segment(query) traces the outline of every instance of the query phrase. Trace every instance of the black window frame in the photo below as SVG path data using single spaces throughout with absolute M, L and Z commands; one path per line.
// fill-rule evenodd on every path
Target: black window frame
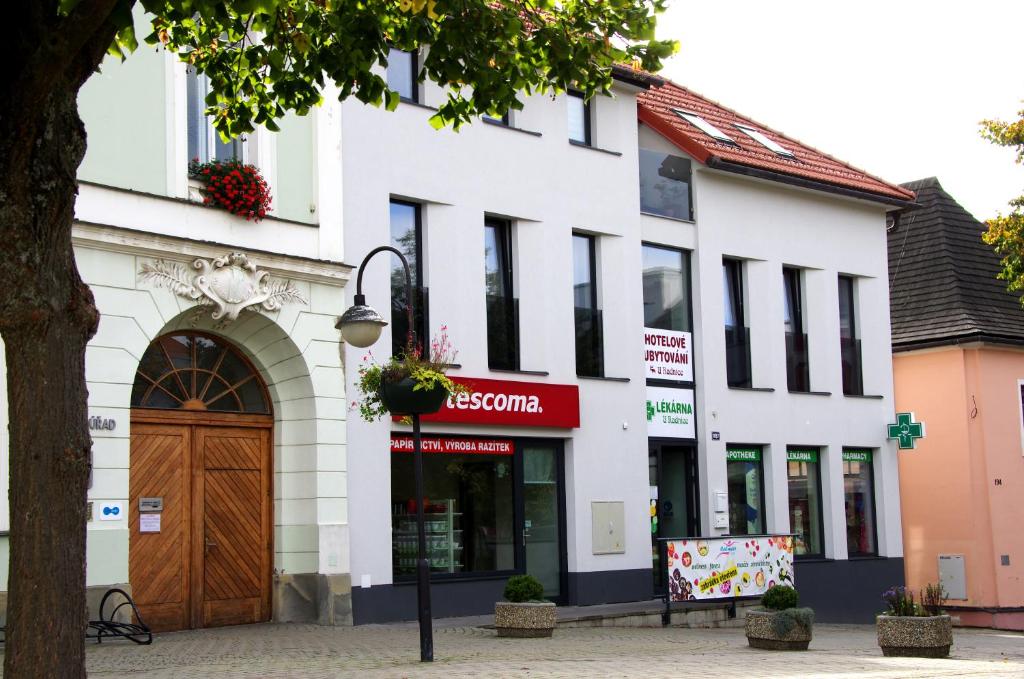
M 808 343 L 803 306 L 803 272 L 800 268 L 785 266 L 782 269 L 784 302 L 789 307 L 793 331 L 786 330 L 785 337 L 787 375 L 787 387 L 790 392 L 806 393 L 811 391 Z
M 825 534 L 823 489 L 822 480 L 822 448 L 818 446 L 786 446 L 787 460 L 787 496 L 789 479 L 788 468 L 790 461 L 788 457 L 790 451 L 813 450 L 817 452 L 817 461 L 813 462 L 817 467 L 816 490 L 818 498 L 818 517 L 820 552 L 809 553 L 798 555 L 794 553 L 794 559 L 801 560 L 825 559 Z M 795 533 L 794 527 L 790 525 L 790 532 Z M 791 506 L 788 512 L 792 513 Z
M 732 505 L 729 498 L 728 465 L 733 462 L 752 462 L 745 460 L 728 460 L 729 449 L 756 449 L 759 453 L 757 461 L 758 479 L 760 491 L 759 501 L 760 505 L 758 509 L 761 522 L 761 532 L 752 532 L 734 533 L 730 524 L 728 535 L 738 537 L 769 534 L 769 529 L 767 523 L 766 508 L 767 504 L 766 497 L 767 493 L 765 483 L 764 464 L 765 446 L 761 444 L 751 444 L 730 443 L 726 444 L 726 491 L 727 505 Z M 731 511 L 729 517 L 731 523 Z
M 484 219 L 484 229 L 495 229 L 495 242 L 500 244 L 497 256 L 503 294 L 499 296 L 490 294 L 485 280 L 485 297 L 487 305 L 487 323 L 488 365 L 489 369 L 507 370 L 520 370 L 520 334 L 518 304 L 514 288 L 515 275 L 512 231 L 514 226 L 510 220 L 489 216 Z M 485 277 L 488 275 L 485 251 Z M 491 299 L 502 296 L 503 300 Z
M 390 52 L 401 52 L 410 56 L 409 73 L 411 97 L 400 94 L 400 101 L 419 104 L 421 97 L 418 79 L 419 69 L 419 54 L 418 50 L 413 50 L 409 51 L 391 47 L 389 51 L 388 65 L 386 69 L 385 80 L 389 89 L 398 92 L 397 88 L 392 86 L 392 82 L 389 76 L 392 74 Z
M 641 146 L 638 150 L 638 155 L 640 159 L 638 170 L 638 178 L 641 182 L 641 214 L 644 214 L 690 222 L 694 222 L 693 189 L 693 161 L 687 157 Z M 679 217 L 654 210 L 649 204 L 644 205 L 644 194 L 642 181 L 644 177 L 643 169 L 644 165 L 643 158 L 645 154 L 660 155 L 664 157 L 658 175 L 666 179 L 687 184 L 687 217 Z M 665 161 L 669 158 L 684 161 L 687 167 L 687 179 L 684 180 L 662 174 L 661 169 L 665 167 Z
M 415 263 L 411 263 L 413 294 L 415 303 L 413 322 L 416 342 L 425 350 L 429 350 L 429 297 L 428 290 L 424 285 L 423 230 L 423 204 L 416 202 L 392 197 L 389 201 L 389 244 L 397 247 L 391 239 L 390 228 L 390 206 L 395 204 L 414 208 L 414 214 L 416 239 L 415 256 Z M 396 313 L 405 313 L 404 309 L 400 310 L 396 309 L 394 303 L 394 287 L 389 292 L 391 299 L 392 355 L 399 356 L 405 348 L 405 338 L 399 338 L 396 332 Z M 391 254 L 393 272 L 398 261 L 397 257 Z M 400 285 L 404 286 L 404 279 Z
M 877 558 L 880 553 L 878 535 L 877 489 L 875 475 L 875 459 L 878 449 L 843 446 L 841 453 L 867 451 L 871 454 L 871 460 L 866 462 L 869 472 L 869 485 L 871 489 L 872 531 L 872 541 L 874 545 L 874 552 L 850 552 L 849 535 L 849 523 L 844 521 L 846 528 L 845 533 L 848 558 Z M 846 495 L 845 482 L 846 475 L 844 466 L 843 472 L 844 484 L 844 518 L 845 514 Z M 866 464 L 862 460 L 860 464 Z
M 860 340 L 857 333 L 857 318 L 855 302 L 856 296 L 855 291 L 856 279 L 852 276 L 840 274 L 837 280 L 840 319 L 839 328 L 843 395 L 864 395 L 863 380 L 863 366 Z M 849 329 L 849 334 L 844 336 L 843 327 L 843 317 L 844 295 L 849 313 L 848 323 Z M 845 283 L 848 289 L 843 291 Z
M 643 277 L 645 270 L 643 259 L 644 248 L 662 250 L 681 255 L 681 259 L 683 268 L 681 274 L 686 287 L 685 311 L 687 328 L 683 330 L 678 330 L 674 328 L 661 328 L 656 325 L 647 326 L 646 310 L 644 314 L 644 327 L 648 327 L 673 331 L 693 333 L 693 310 L 692 306 L 693 292 L 692 267 L 692 251 L 687 249 L 645 241 L 641 241 L 641 273 Z M 643 298 L 643 306 L 647 306 L 648 302 Z M 642 292 L 642 297 L 645 293 L 645 288 Z
M 586 377 L 604 377 L 603 317 L 598 304 L 598 294 L 599 276 L 596 253 L 596 236 L 577 232 L 572 232 L 573 261 L 575 261 L 576 238 L 587 240 L 588 246 L 588 258 L 590 277 L 589 307 L 576 307 L 575 288 L 577 284 L 574 275 L 573 282 L 573 296 L 576 344 L 576 360 L 577 376 Z M 581 311 L 590 312 L 590 319 L 591 327 L 596 329 L 595 336 L 589 338 L 580 336 L 580 321 Z M 586 364 L 581 363 L 581 346 L 591 345 L 592 353 L 593 370 L 588 372 Z
M 592 101 L 587 100 L 582 93 L 571 90 L 566 93 L 568 97 L 576 98 L 581 100 L 583 108 L 584 139 L 580 140 L 573 138 L 570 133 L 569 139 L 569 143 L 584 146 L 593 146 L 592 122 Z
M 736 388 L 751 388 L 752 382 L 749 330 L 746 325 L 743 283 L 743 260 L 723 256 L 722 264 L 725 274 L 723 281 L 728 277 L 732 294 L 729 296 L 731 309 L 735 325 L 724 324 L 726 356 L 726 377 L 728 386 Z

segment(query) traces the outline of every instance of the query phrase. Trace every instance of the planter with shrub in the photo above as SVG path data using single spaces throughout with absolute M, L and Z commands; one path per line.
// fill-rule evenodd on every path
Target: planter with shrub
M 902 586 L 890 588 L 882 595 L 887 607 L 886 613 L 877 616 L 876 622 L 878 643 L 885 656 L 922 657 L 935 658 L 948 657 L 953 640 L 951 616 L 942 613 L 941 606 L 944 595 L 943 586 L 929 584 L 921 593 L 920 602 L 915 601 L 914 592 Z
M 797 592 L 793 587 L 782 585 L 771 586 L 761 599 L 763 609 L 748 610 L 745 620 L 745 631 L 750 647 L 771 650 L 806 650 L 812 638 L 812 629 L 814 618 L 813 609 L 797 607 L 799 597 Z
M 510 578 L 504 590 L 505 601 L 495 603 L 495 626 L 499 637 L 528 638 L 551 637 L 556 624 L 556 608 L 554 603 L 543 599 L 543 586 L 535 577 L 528 575 L 518 575 Z

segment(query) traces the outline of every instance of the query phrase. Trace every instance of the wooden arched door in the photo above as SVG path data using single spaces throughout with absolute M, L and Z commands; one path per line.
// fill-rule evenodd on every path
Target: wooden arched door
M 141 616 L 153 629 L 162 631 L 266 621 L 271 615 L 272 525 L 271 407 L 266 388 L 256 370 L 233 346 L 214 336 L 191 332 L 166 335 L 155 340 L 142 357 L 133 388 L 129 492 L 129 579 Z

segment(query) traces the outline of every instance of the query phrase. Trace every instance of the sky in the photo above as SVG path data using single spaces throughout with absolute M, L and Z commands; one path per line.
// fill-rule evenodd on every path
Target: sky
M 979 121 L 986 118 L 1012 118 L 1024 105 L 1024 53 L 1021 32 L 1024 22 L 1024 0 L 931 0 L 861 0 L 842 2 L 823 0 L 729 0 L 670 0 L 669 10 L 659 17 L 658 38 L 679 40 L 680 51 L 666 62 L 662 75 L 774 129 L 888 181 L 898 183 L 935 176 L 949 194 L 981 221 L 1008 211 L 1007 201 L 1024 192 L 1024 166 L 1016 165 L 1012 150 L 995 146 L 979 137 Z

